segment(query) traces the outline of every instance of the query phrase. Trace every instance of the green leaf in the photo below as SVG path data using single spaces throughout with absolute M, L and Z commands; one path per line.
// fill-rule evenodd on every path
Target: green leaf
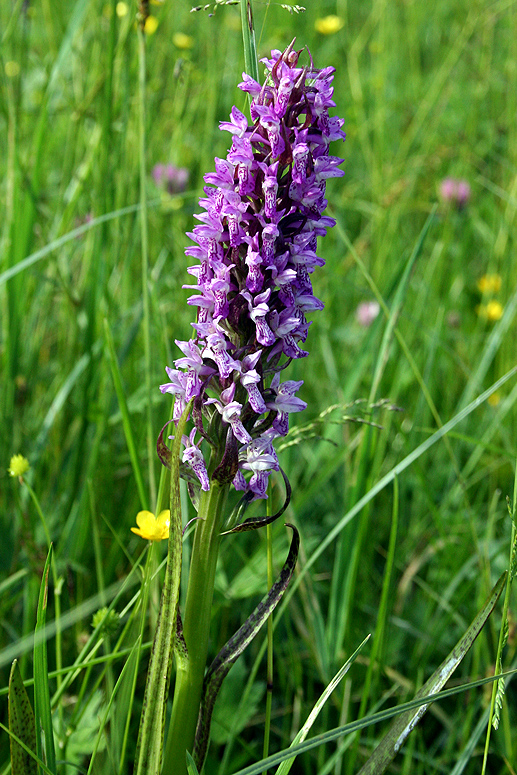
M 199 772 L 195 763 L 190 753 L 187 750 L 186 754 L 186 758 L 188 775 L 199 775 Z
M 454 648 L 415 696 L 415 701 L 425 698 L 429 695 L 439 692 L 471 647 L 493 610 L 506 582 L 507 573 L 504 572 L 494 587 L 486 603 Z M 397 717 L 392 726 L 358 774 L 359 775 L 381 775 L 385 772 L 409 734 L 427 710 L 429 703 L 425 702 L 420 707 L 408 711 Z
M 259 705 L 265 693 L 266 685 L 264 681 L 255 681 L 250 690 L 245 706 L 241 707 L 242 688 L 245 684 L 248 676 L 248 671 L 244 660 L 238 660 L 232 668 L 229 674 L 224 681 L 221 688 L 218 701 L 215 707 L 211 722 L 210 738 L 216 745 L 225 745 L 232 736 L 236 736 L 240 734 L 250 721 L 259 711 Z
M 334 690 L 338 685 L 353 663 L 371 636 L 369 634 L 349 658 L 330 682 L 321 695 L 311 711 L 305 723 L 295 737 L 290 747 L 293 747 L 304 741 L 317 718 L 324 705 Z M 287 775 L 289 772 L 295 760 L 295 755 L 293 757 L 285 760 L 281 763 L 276 772 L 276 775 Z
M 141 468 L 139 455 L 137 453 L 126 399 L 112 335 L 107 319 L 105 317 L 104 322 L 104 332 L 107 349 L 107 353 L 115 389 L 122 417 L 123 427 L 134 475 L 138 490 L 142 509 L 148 509 L 149 507 Z
M 340 738 L 358 731 L 424 705 L 484 686 L 491 683 L 495 680 L 512 676 L 516 674 L 517 670 L 510 670 L 502 674 L 478 680 L 431 695 L 405 703 L 395 708 L 391 708 L 378 712 L 315 736 L 291 748 L 285 749 L 269 756 L 251 765 L 237 771 L 233 771 L 230 775 L 259 775 L 274 766 L 291 757 L 314 749 L 321 745 L 325 745 Z M 488 708 L 485 717 L 485 727 L 488 717 Z
M 9 731 L 22 740 L 32 752 L 36 750 L 35 720 L 34 715 L 18 666 L 18 660 L 13 660 L 9 681 L 8 711 L 9 721 Z M 34 775 L 38 772 L 35 759 L 10 737 L 10 744 L 12 775 Z
M 220 651 L 208 669 L 204 679 L 203 694 L 199 715 L 193 754 L 197 766 L 201 769 L 205 758 L 208 745 L 211 719 L 216 699 L 224 679 L 239 656 L 250 643 L 281 600 L 286 590 L 295 568 L 299 546 L 299 534 L 295 526 L 285 523 L 294 533 L 287 559 L 277 579 L 267 594 L 244 623 Z
M 44 761 L 52 772 L 56 772 L 56 762 L 49 687 L 49 682 L 47 658 L 47 639 L 45 635 L 46 616 L 48 592 L 48 577 L 52 553 L 52 544 L 48 553 L 43 572 L 39 595 L 34 643 L 34 701 L 36 733 L 36 750 L 39 758 Z M 44 747 L 41 741 L 43 735 Z
M 255 35 L 253 19 L 252 4 L 251 0 L 241 0 L 241 18 L 243 39 L 245 68 L 247 74 L 257 81 L 259 81 L 258 62 L 255 39 Z

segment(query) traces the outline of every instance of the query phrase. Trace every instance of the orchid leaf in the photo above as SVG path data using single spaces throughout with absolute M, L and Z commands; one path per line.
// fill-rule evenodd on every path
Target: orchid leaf
M 474 642 L 492 612 L 505 585 L 507 573 L 505 571 L 497 582 L 484 606 L 473 621 L 465 633 L 450 653 L 415 696 L 415 701 L 425 699 L 428 695 L 435 694 L 441 689 L 465 656 Z M 429 703 L 425 702 L 422 705 L 399 715 L 393 723 L 391 728 L 374 751 L 372 755 L 361 769 L 357 775 L 381 775 L 385 772 L 409 734 L 427 710 Z
M 192 405 L 192 400 L 187 406 L 177 425 L 171 455 L 171 478 L 170 523 L 167 564 L 156 630 L 151 653 L 144 697 L 135 761 L 135 775 L 158 775 L 161 769 L 166 710 L 173 651 L 176 638 L 177 616 L 182 558 L 182 527 L 180 490 L 179 486 L 181 441 Z
M 274 610 L 285 592 L 293 574 L 297 559 L 300 539 L 297 529 L 293 525 L 285 524 L 293 530 L 293 536 L 287 559 L 277 579 L 267 594 L 244 623 L 220 651 L 210 666 L 205 676 L 203 690 L 203 694 L 197 726 L 193 757 L 198 769 L 202 768 L 208 746 L 211 719 L 216 699 L 224 679 L 239 656 L 250 643 Z
M 18 660 L 13 660 L 9 681 L 8 713 L 9 719 L 9 731 L 23 741 L 29 750 L 36 752 L 35 718 L 18 666 Z M 37 767 L 35 759 L 11 737 L 10 739 L 11 767 L 12 775 L 36 775 Z
M 285 511 L 289 505 L 292 493 L 289 481 L 284 471 L 280 468 L 279 470 L 283 477 L 286 489 L 286 496 L 283 505 L 275 514 L 268 516 L 253 518 L 249 518 L 238 524 L 232 528 L 223 532 L 222 535 L 243 532 L 260 528 L 270 524 L 277 520 Z M 253 498 L 253 491 L 244 495 L 238 508 L 237 514 L 241 515 L 245 510 Z

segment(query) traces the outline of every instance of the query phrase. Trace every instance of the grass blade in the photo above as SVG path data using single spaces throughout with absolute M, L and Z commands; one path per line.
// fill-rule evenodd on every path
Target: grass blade
M 258 65 L 253 18 L 252 5 L 251 0 L 241 0 L 241 16 L 243 40 L 245 67 L 246 73 L 251 76 L 254 80 L 259 81 Z
M 330 682 L 321 695 L 311 711 L 306 721 L 295 737 L 291 745 L 293 747 L 304 741 L 330 695 L 338 685 L 370 638 L 369 634 L 349 658 Z M 288 775 L 295 760 L 294 755 L 292 758 L 284 760 L 277 769 L 276 775 Z
M 104 327 L 105 339 L 107 347 L 107 353 L 115 389 L 122 418 L 124 432 L 139 495 L 142 509 L 148 510 L 149 506 L 139 458 L 133 436 L 128 408 L 122 384 L 122 381 L 112 335 L 107 319 L 105 317 L 104 322 Z
M 417 699 L 396 707 L 374 713 L 366 717 L 327 731 L 288 749 L 283 750 L 269 756 L 265 759 L 237 771 L 233 771 L 230 775 L 259 775 L 293 755 L 297 755 L 316 748 L 321 745 L 329 743 L 339 738 L 353 733 L 406 712 L 437 701 L 492 683 L 496 679 L 512 676 L 517 673 L 517 669 L 495 676 L 482 679 Z
M 429 695 L 439 692 L 471 647 L 493 610 L 506 583 L 507 573 L 505 571 L 497 582 L 483 608 L 478 614 L 465 633 L 450 653 L 415 696 L 415 700 L 423 699 Z M 361 769 L 357 775 L 382 775 L 386 770 L 409 734 L 426 711 L 429 703 L 425 703 L 418 708 L 407 712 L 399 716 L 372 755 Z
M 38 757 L 44 761 L 52 772 L 56 772 L 56 762 L 49 687 L 49 682 L 47 658 L 47 642 L 45 637 L 36 637 L 45 630 L 48 593 L 48 578 L 52 554 L 52 544 L 48 553 L 43 572 L 38 602 L 34 649 L 34 696 L 36 735 L 36 749 Z

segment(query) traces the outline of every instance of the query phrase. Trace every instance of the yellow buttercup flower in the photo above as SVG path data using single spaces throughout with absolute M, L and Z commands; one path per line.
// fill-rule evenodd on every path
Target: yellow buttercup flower
M 20 454 L 11 457 L 10 464 L 8 471 L 11 477 L 20 477 L 24 475 L 30 467 L 28 460 Z
M 20 71 L 20 67 L 19 63 L 13 60 L 10 60 L 5 63 L 4 68 L 7 77 L 12 78 L 16 77 Z
M 131 531 L 147 540 L 154 541 L 158 541 L 168 539 L 169 535 L 170 515 L 170 510 L 162 510 L 157 518 L 153 513 L 146 511 L 141 511 L 136 515 L 137 528 L 131 526 Z
M 194 43 L 194 39 L 190 36 L 182 32 L 178 32 L 173 35 L 172 40 L 173 44 L 178 48 L 184 50 L 193 48 Z
M 151 15 L 147 17 L 145 23 L 144 30 L 146 34 L 151 35 L 155 33 L 159 24 L 159 23 L 156 17 Z
M 118 2 L 116 6 L 116 15 L 120 18 L 122 18 L 128 14 L 129 10 L 127 3 L 123 2 Z
M 497 274 L 486 274 L 479 279 L 477 283 L 478 290 L 483 294 L 492 294 L 497 293 L 501 290 L 502 281 L 501 276 Z
M 488 320 L 493 322 L 498 321 L 502 317 L 504 310 L 502 304 L 497 301 L 493 300 L 486 305 L 486 316 Z
M 317 32 L 323 35 L 329 35 L 334 34 L 341 30 L 345 23 L 344 19 L 336 15 L 329 15 L 322 18 L 318 18 L 315 22 L 315 28 Z
M 501 398 L 500 393 L 497 391 L 493 393 L 488 397 L 487 401 L 490 406 L 495 407 L 500 403 Z

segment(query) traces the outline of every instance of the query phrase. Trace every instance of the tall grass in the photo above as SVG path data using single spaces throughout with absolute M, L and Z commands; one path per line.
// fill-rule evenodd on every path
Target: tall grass
M 372 637 L 322 710 L 312 730 L 315 734 L 410 700 L 464 632 L 507 563 L 511 526 L 504 499 L 512 493 L 517 431 L 515 375 L 407 466 L 406 458 L 515 365 L 517 157 L 517 7 L 512 0 L 433 3 L 336 0 L 292 15 L 278 5 L 254 5 L 259 57 L 290 42 L 309 47 L 316 66 L 336 66 L 335 100 L 346 121 L 346 177 L 328 185 L 329 208 L 339 224 L 319 248 L 328 265 L 314 276 L 315 293 L 327 306 L 308 334 L 309 358 L 291 364 L 292 379 L 303 379 L 308 410 L 298 420 L 280 455 L 294 491 L 288 517 L 303 534 L 296 589 L 274 620 L 274 674 L 269 751 L 287 748 L 332 677 L 370 632 Z M 190 337 L 185 247 L 206 173 L 227 149 L 228 138 L 216 128 L 234 103 L 247 110 L 237 86 L 244 65 L 238 9 L 231 5 L 193 14 L 184 0 L 150 6 L 159 26 L 146 40 L 146 123 L 142 119 L 135 5 L 94 0 L 30 3 L 0 4 L 2 224 L 0 234 L 1 361 L 0 488 L 2 531 L 0 550 L 1 687 L 7 686 L 11 661 L 16 657 L 28 688 L 33 674 L 32 643 L 49 534 L 54 546 L 47 612 L 48 658 L 58 772 L 130 773 L 165 549 L 149 571 L 140 540 L 129 531 L 139 509 L 154 504 L 152 476 L 160 472 L 147 443 L 150 416 L 156 437 L 172 407 L 157 389 L 176 354 L 174 340 Z M 390 771 L 414 775 L 480 772 L 491 691 L 480 688 L 446 696 L 410 735 Z M 228 775 L 262 758 L 267 669 L 264 636 L 258 638 L 229 673 L 217 704 L 206 774 Z M 237 628 L 268 588 L 266 546 L 255 533 L 223 540 L 213 616 L 213 654 Z M 386 721 L 299 755 L 292 772 L 356 774 L 388 726 Z M 501 626 L 495 614 L 454 676 L 454 683 L 467 683 L 493 673 Z M 514 772 L 516 700 L 508 689 L 497 731 L 490 736 L 489 773 Z M 173 196 L 156 186 L 149 171 L 159 162 L 190 170 L 189 189 Z M 502 317 L 492 322 L 479 314 L 484 298 L 476 283 L 485 274 L 500 274 Z M 439 199 L 440 182 L 447 176 L 468 180 L 472 198 L 462 210 Z M 148 310 L 142 292 L 140 177 L 143 169 L 148 212 L 148 266 L 144 264 Z M 25 479 L 37 496 L 43 521 L 26 486 L 7 476 L 10 455 L 22 453 L 32 465 Z M 367 329 L 354 317 L 358 303 L 377 298 L 382 312 Z M 333 12 L 345 22 L 336 34 L 320 35 L 314 22 Z M 280 524 L 271 531 L 275 563 L 282 563 L 288 543 Z M 515 627 L 511 618 L 503 669 L 516 661 Z M 9 772 L 8 735 L 0 740 L 0 773 Z M 144 566 L 156 579 L 142 588 Z M 190 539 L 186 537 L 183 562 L 188 564 Z M 184 491 L 185 519 L 192 518 Z M 348 518 L 362 498 L 365 506 Z

